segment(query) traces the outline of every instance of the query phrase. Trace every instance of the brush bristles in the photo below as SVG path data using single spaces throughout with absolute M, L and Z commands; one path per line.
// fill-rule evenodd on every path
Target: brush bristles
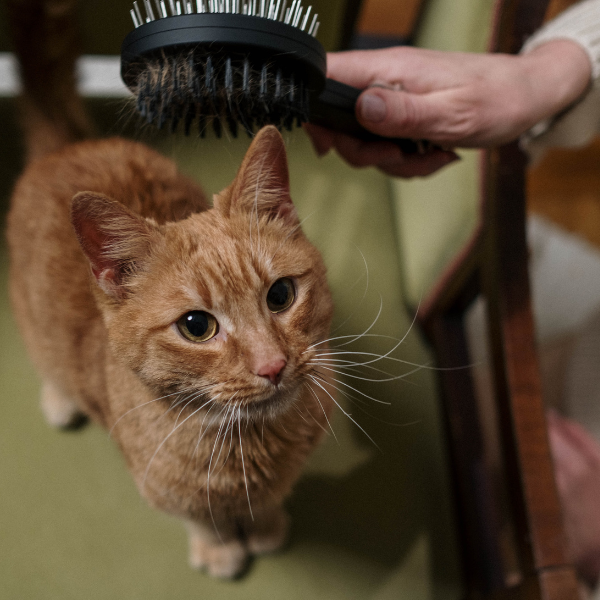
M 145 17 L 143 16 L 137 0 L 136 0 L 130 12 L 134 26 L 138 28 L 144 24 L 158 19 L 187 14 L 202 14 L 206 13 L 229 14 L 239 14 L 264 18 L 281 22 L 307 32 L 309 35 L 316 36 L 320 24 L 316 13 L 311 17 L 312 6 L 303 7 L 301 0 L 293 0 L 291 5 L 288 9 L 288 0 L 168 0 L 168 4 L 163 0 L 154 0 L 154 9 L 150 0 L 143 0 L 145 11 Z
M 294 73 L 284 73 L 279 66 L 264 64 L 261 69 L 253 68 L 247 58 L 237 59 L 227 56 L 189 51 L 175 56 L 147 59 L 142 59 L 130 67 L 138 72 L 137 86 L 133 91 L 137 98 L 137 109 L 148 124 L 155 123 L 160 129 L 169 122 L 172 132 L 177 129 L 179 122 L 183 121 L 186 135 L 190 134 L 194 121 L 198 120 L 198 131 L 203 137 L 210 122 L 219 138 L 225 126 L 235 138 L 240 127 L 251 135 L 255 129 L 270 123 L 280 128 L 291 129 L 296 122 L 299 126 L 308 120 L 309 110 L 309 95 L 302 82 L 295 81 Z

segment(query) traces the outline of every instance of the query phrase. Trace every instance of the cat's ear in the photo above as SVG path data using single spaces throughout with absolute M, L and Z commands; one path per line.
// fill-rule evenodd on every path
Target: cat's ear
M 237 211 L 242 211 L 282 219 L 292 225 L 298 224 L 298 217 L 290 196 L 288 165 L 285 144 L 279 131 L 273 126 L 268 126 L 261 129 L 255 137 L 232 184 L 214 199 L 215 208 L 227 215 Z
M 134 213 L 118 202 L 104 195 L 91 192 L 81 192 L 73 198 L 71 209 L 71 219 L 81 246 L 91 265 L 92 271 L 99 285 L 104 292 L 115 299 L 125 297 L 127 276 L 136 271 L 147 257 L 152 237 L 157 234 L 157 228 L 145 219 Z

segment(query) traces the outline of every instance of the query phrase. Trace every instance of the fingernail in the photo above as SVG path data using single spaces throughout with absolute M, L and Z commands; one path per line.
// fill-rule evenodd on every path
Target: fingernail
M 386 116 L 386 104 L 378 95 L 372 94 L 366 94 L 362 96 L 359 109 L 361 117 L 366 121 L 377 123 L 383 121 Z

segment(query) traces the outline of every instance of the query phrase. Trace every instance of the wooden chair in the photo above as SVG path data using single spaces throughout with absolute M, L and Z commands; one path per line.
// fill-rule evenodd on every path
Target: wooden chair
M 500 492 L 484 455 L 485 439 L 471 371 L 467 369 L 441 370 L 440 381 L 445 411 L 462 552 L 462 562 L 468 598 L 518 598 L 556 600 L 578 599 L 576 574 L 566 557 L 560 506 L 553 475 L 535 344 L 527 265 L 528 254 L 525 235 L 525 182 L 526 160 L 517 143 L 482 152 L 481 218 L 475 234 L 420 308 L 418 318 L 432 345 L 440 368 L 470 364 L 465 327 L 465 314 L 477 297 L 482 296 L 486 301 L 490 351 L 493 368 L 493 407 L 498 425 L 504 475 Z M 540 25 L 548 3 L 544 0 L 498 0 L 491 51 L 517 53 L 525 38 Z M 508 550 L 500 516 L 503 510 L 510 515 L 513 526 L 513 542 Z

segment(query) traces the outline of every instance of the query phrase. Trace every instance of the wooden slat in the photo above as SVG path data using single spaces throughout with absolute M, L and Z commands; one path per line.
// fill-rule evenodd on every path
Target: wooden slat
M 560 507 L 555 485 L 541 394 L 541 384 L 535 349 L 533 321 L 530 302 L 527 263 L 528 252 L 525 235 L 524 158 L 516 143 L 491 151 L 490 158 L 488 189 L 488 212 L 485 219 L 489 229 L 484 288 L 488 304 L 492 350 L 496 371 L 496 391 L 505 443 L 506 462 L 518 527 L 521 532 L 521 553 L 526 571 L 566 565 Z
M 450 460 L 457 510 L 463 576 L 468 589 L 490 593 L 504 588 L 504 574 L 500 540 L 500 520 L 498 503 L 493 493 L 493 482 L 486 464 L 484 443 L 480 423 L 479 410 L 470 369 L 455 368 L 469 363 L 469 356 L 464 329 L 463 315 L 459 312 L 438 313 L 430 324 L 430 336 L 434 343 L 437 365 L 441 368 L 440 377 L 443 389 L 442 398 L 447 431 L 450 441 Z

